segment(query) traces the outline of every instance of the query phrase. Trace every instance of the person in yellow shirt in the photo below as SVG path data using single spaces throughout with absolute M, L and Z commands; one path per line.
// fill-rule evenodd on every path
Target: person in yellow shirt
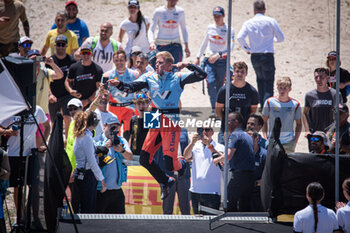
M 67 54 L 72 55 L 79 47 L 77 38 L 76 34 L 72 31 L 67 29 L 66 27 L 67 21 L 67 14 L 63 11 L 59 11 L 56 15 L 55 22 L 57 26 L 57 28 L 49 31 L 46 36 L 46 38 L 45 43 L 40 52 L 43 56 L 47 53 L 47 52 L 50 47 L 51 52 L 51 56 L 52 55 L 56 53 L 55 48 L 55 41 L 57 36 L 62 34 L 62 35 L 66 36 L 68 42 L 66 50 Z

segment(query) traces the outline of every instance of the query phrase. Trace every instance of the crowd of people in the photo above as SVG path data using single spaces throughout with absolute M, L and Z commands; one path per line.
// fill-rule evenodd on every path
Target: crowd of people
M 23 4 L 16 0 L 4 0 L 0 5 L 0 57 L 9 56 L 32 59 L 36 66 L 36 115 L 45 137 L 41 138 L 31 118 L 26 121 L 24 155 L 29 155 L 32 148 L 37 148 L 41 154 L 45 151 L 43 140 L 47 140 L 58 111 L 63 114 L 65 133 L 65 148 L 73 168 L 69 186 L 72 194 L 72 205 L 75 213 L 125 213 L 125 197 L 121 187 L 127 176 L 127 168 L 123 161 L 133 159 L 133 155 L 140 155 L 140 162 L 160 185 L 164 213 L 171 215 L 174 193 L 178 192 L 182 214 L 190 214 L 189 198 L 195 214 L 200 213 L 198 206 L 202 205 L 219 210 L 221 203 L 221 184 L 225 136 L 229 137 L 228 156 L 231 176 L 228 186 L 228 211 L 263 211 L 260 196 L 260 181 L 264 167 L 267 147 L 276 118 L 280 118 L 282 123 L 280 140 L 287 154 L 294 152 L 304 126 L 311 153 L 324 154 L 333 153 L 335 148 L 335 134 L 336 84 L 340 87 L 340 153 L 350 153 L 350 135 L 349 110 L 346 103 L 350 85 L 350 74 L 346 69 L 340 68 L 340 84 L 336 83 L 336 51 L 328 52 L 326 67 L 315 68 L 314 75 L 316 88 L 305 94 L 305 105 L 303 109 L 299 101 L 291 97 L 292 81 L 288 76 L 277 79 L 277 96 L 273 94 L 275 79 L 274 43 L 284 41 L 283 32 L 274 18 L 265 15 L 266 8 L 263 0 L 256 0 L 253 5 L 254 17 L 244 23 L 237 36 L 238 45 L 250 55 L 257 82 L 257 88 L 247 82 L 248 66 L 244 61 L 234 61 L 232 74 L 226 74 L 227 49 L 233 50 L 235 44 L 234 31 L 224 21 L 225 9 L 217 5 L 212 12 L 214 23 L 208 26 L 194 65 L 183 61 L 183 51 L 187 57 L 191 56 L 185 17 L 185 10 L 177 6 L 178 0 L 167 0 L 165 5 L 155 9 L 151 20 L 142 14 L 139 0 L 128 0 L 129 17 L 121 22 L 118 40 L 112 39 L 113 25 L 108 22 L 101 23 L 98 36 L 90 36 L 87 24 L 78 17 L 78 4 L 74 1 L 66 1 L 64 11 L 58 11 L 51 29 L 46 36 L 45 43 L 40 50 L 32 49 L 33 40 L 29 36 L 29 24 Z M 187 131 L 172 123 L 177 121 L 181 112 L 181 95 L 186 85 L 206 79 L 211 109 L 210 117 L 222 122 L 217 141 L 213 138 L 215 128 L 203 127 L 189 139 Z M 16 116 L 0 123 L 0 134 L 7 136 L 8 153 L 12 174 L 17 175 L 19 152 L 19 137 L 18 128 L 13 127 Z M 307 196 L 314 209 L 316 203 L 322 199 L 321 188 L 316 184 L 308 186 Z M 149 128 L 144 122 L 144 112 L 154 112 L 153 118 L 160 117 L 161 126 Z M 231 81 L 229 88 L 229 118 L 225 120 L 226 88 L 224 82 L 228 77 Z M 21 19 L 26 35 L 20 38 L 18 24 Z M 126 33 L 128 38 L 125 49 L 121 46 Z M 296 222 L 295 231 L 306 232 Z M 11 187 L 16 187 L 15 177 L 10 182 Z M 223 127 L 228 121 L 228 133 Z M 190 72 L 181 72 L 186 67 Z M 229 49 L 227 38 L 232 45 Z M 192 174 L 189 168 L 192 162 Z

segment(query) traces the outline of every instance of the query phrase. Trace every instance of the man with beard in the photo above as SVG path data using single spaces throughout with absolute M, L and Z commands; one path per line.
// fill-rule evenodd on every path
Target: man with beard
M 113 33 L 113 27 L 111 23 L 108 22 L 101 24 L 100 29 L 99 35 L 86 39 L 81 47 L 85 45 L 89 45 L 93 52 L 93 61 L 98 64 L 102 69 L 104 73 L 114 68 L 113 59 L 113 54 L 117 51 L 122 48 L 120 43 L 113 39 L 111 37 Z M 78 60 L 80 59 L 80 49 L 78 49 L 74 55 L 75 59 Z M 106 78 L 109 75 L 105 75 Z
M 67 54 L 71 55 L 77 50 L 79 46 L 78 45 L 77 37 L 73 31 L 69 30 L 66 28 L 67 22 L 67 14 L 63 11 L 58 11 L 56 15 L 55 22 L 57 26 L 57 29 L 50 30 L 47 34 L 44 46 L 42 48 L 40 53 L 44 56 L 47 52 L 50 47 L 51 51 L 51 55 L 55 54 L 56 53 L 55 48 L 55 41 L 57 36 L 62 34 L 62 35 L 66 36 L 68 42 L 67 45 L 66 50 Z
M 78 6 L 76 2 L 74 1 L 67 1 L 65 5 L 65 9 L 68 16 L 68 19 L 66 27 L 75 33 L 77 37 L 79 46 L 81 46 L 85 40 L 89 37 L 89 31 L 87 26 L 85 22 L 79 18 L 77 16 L 78 12 Z M 51 28 L 52 29 L 58 28 L 55 22 Z
M 100 121 L 95 130 L 97 136 L 103 133 L 104 125 L 105 124 L 107 119 L 111 117 L 115 117 L 117 116 L 113 113 L 107 110 L 107 106 L 109 101 L 109 95 L 108 91 L 104 89 L 105 90 L 100 89 L 101 93 L 99 93 L 100 97 L 100 101 L 99 99 L 98 104 L 96 111 L 95 109 L 95 113 L 96 113 L 98 118 Z
M 51 122 L 55 122 L 56 113 L 62 110 L 65 128 L 65 135 L 67 139 L 68 130 L 71 120 L 71 118 L 68 110 L 67 105 L 69 101 L 72 97 L 66 89 L 64 84 L 67 76 L 68 71 L 71 65 L 76 62 L 71 56 L 66 53 L 67 41 L 68 43 L 67 39 L 64 35 L 60 35 L 56 37 L 55 48 L 56 52 L 52 57 L 55 64 L 60 68 L 63 73 L 63 78 L 58 80 L 54 80 L 50 83 L 49 106 L 49 110 Z

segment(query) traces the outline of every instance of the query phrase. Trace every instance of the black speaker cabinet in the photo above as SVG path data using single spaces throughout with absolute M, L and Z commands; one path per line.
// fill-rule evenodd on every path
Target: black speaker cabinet
M 8 56 L 3 58 L 2 58 L 5 65 L 11 75 L 20 89 L 24 97 L 29 103 L 33 108 L 35 112 L 36 100 L 36 77 L 34 61 L 26 58 L 20 57 L 14 57 Z

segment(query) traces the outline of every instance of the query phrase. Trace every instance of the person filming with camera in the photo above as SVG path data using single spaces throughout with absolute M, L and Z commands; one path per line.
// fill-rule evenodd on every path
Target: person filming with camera
M 224 152 L 224 146 L 214 141 L 212 137 L 214 133 L 213 128 L 209 127 L 202 128 L 198 128 L 197 133 L 195 133 L 190 144 L 184 149 L 184 158 L 188 161 L 192 160 L 192 169 L 190 190 L 191 194 L 192 206 L 194 214 L 199 214 L 198 206 L 200 205 L 219 210 L 220 205 L 221 196 L 221 171 L 219 166 L 214 164 L 213 160 L 215 156 L 210 149 L 214 147 L 218 151 Z
M 93 132 L 97 125 L 99 121 L 95 112 L 89 111 L 75 113 L 74 119 L 74 135 L 75 137 L 74 152 L 76 159 L 76 169 L 74 175 L 74 182 L 77 188 L 76 189 L 78 193 L 77 197 L 80 208 L 80 213 L 94 213 L 96 204 L 96 197 L 97 181 L 101 181 L 102 188 L 101 191 L 102 192 L 106 191 L 106 184 L 101 170 L 98 165 L 96 158 L 95 148 L 93 138 Z
M 133 154 L 130 149 L 129 145 L 125 138 L 118 136 L 120 123 L 116 116 L 112 116 L 106 119 L 104 126 L 104 132 L 94 138 L 100 163 L 99 164 L 102 170 L 107 188 L 107 192 L 97 192 L 96 213 L 104 213 L 125 214 L 125 197 L 121 187 L 123 182 L 126 182 L 127 178 L 127 167 L 123 162 L 124 159 L 129 160 L 133 160 Z M 101 188 L 99 184 L 98 190 Z

